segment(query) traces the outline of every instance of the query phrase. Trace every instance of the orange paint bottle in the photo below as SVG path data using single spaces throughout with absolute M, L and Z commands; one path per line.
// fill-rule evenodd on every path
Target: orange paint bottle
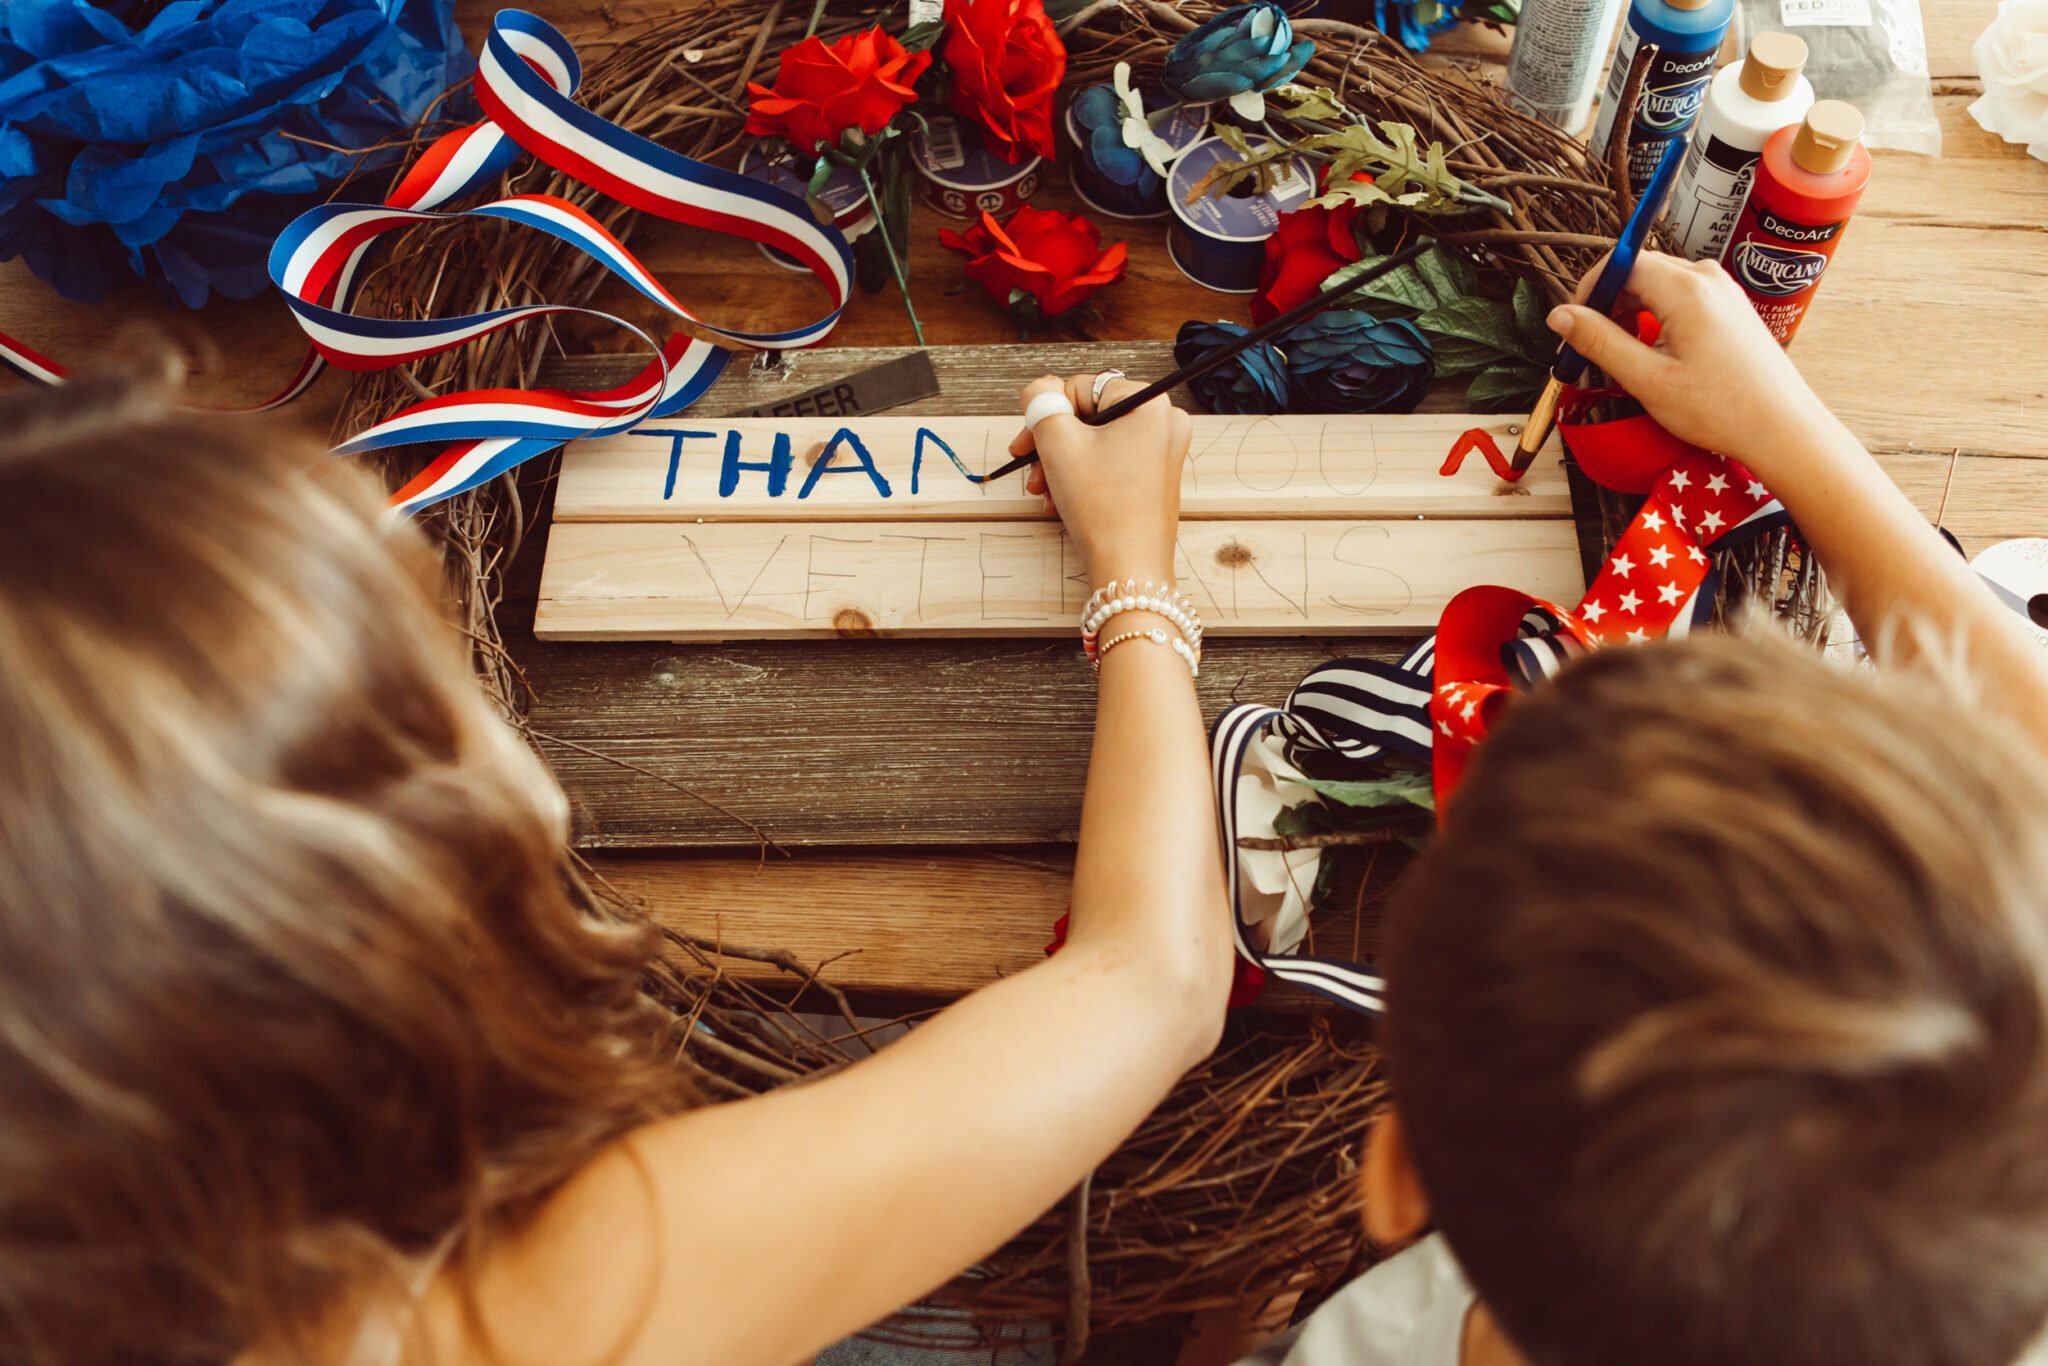
M 1769 138 L 1758 162 L 1750 194 L 1722 256 L 1722 265 L 1745 292 L 1781 344 L 1788 343 L 1800 324 L 1871 174 L 1871 159 L 1861 142 L 1863 118 L 1850 104 L 1825 99 L 1813 105 L 1802 123 L 1785 127 Z

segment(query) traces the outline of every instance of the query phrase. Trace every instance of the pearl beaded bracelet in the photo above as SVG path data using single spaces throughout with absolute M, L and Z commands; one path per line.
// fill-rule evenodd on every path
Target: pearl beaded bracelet
M 1203 636 L 1203 625 L 1188 596 L 1173 589 L 1171 582 L 1111 580 L 1091 597 L 1083 611 L 1080 628 L 1084 650 L 1091 659 L 1097 655 L 1096 640 L 1101 627 L 1117 615 L 1131 611 L 1149 611 L 1165 618 L 1173 624 L 1191 649 L 1198 650 Z

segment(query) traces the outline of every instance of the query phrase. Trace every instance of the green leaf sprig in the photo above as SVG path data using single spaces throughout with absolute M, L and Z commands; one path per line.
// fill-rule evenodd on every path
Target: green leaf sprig
M 1190 189 L 1188 203 L 1207 195 L 1228 194 L 1249 180 L 1257 193 L 1270 191 L 1283 164 L 1303 159 L 1329 165 L 1326 191 L 1308 204 L 1334 208 L 1350 202 L 1365 207 L 1374 230 L 1382 226 L 1388 209 L 1397 207 L 1428 214 L 1463 214 L 1477 207 L 1509 207 L 1502 201 L 1468 184 L 1449 170 L 1442 143 L 1422 144 L 1413 126 L 1386 119 L 1375 128 L 1361 121 L 1254 149 L 1243 132 L 1232 124 L 1216 123 L 1212 130 L 1240 159 L 1234 162 L 1220 162 Z M 1293 101 L 1282 117 L 1306 120 L 1347 116 L 1325 90 L 1285 85 L 1279 90 Z M 1373 177 L 1370 182 L 1350 179 L 1359 170 Z
M 1476 411 L 1508 411 L 1527 404 L 1539 391 L 1556 356 L 1557 340 L 1543 323 L 1547 311 L 1533 284 L 1519 279 L 1509 300 L 1489 299 L 1481 293 L 1477 271 L 1465 260 L 1439 246 L 1361 288 L 1360 297 L 1372 300 L 1374 315 L 1408 319 L 1432 341 L 1439 376 L 1471 375 L 1465 397 Z M 1340 268 L 1321 283 L 1325 288 L 1354 277 L 1386 258 L 1370 254 L 1358 262 Z

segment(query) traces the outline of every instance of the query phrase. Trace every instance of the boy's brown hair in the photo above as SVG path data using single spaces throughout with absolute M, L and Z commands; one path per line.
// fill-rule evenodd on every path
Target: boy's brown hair
M 2010 1366 L 2048 1322 L 2048 798 L 2042 760 L 2017 733 L 1918 670 L 1859 676 L 1790 646 L 1754 638 L 1700 638 L 1595 655 L 1508 710 L 1452 802 L 1444 830 L 1403 887 L 1390 924 L 1387 1058 L 1402 1118 L 1436 1220 L 1480 1296 L 1533 1366 Z
M 689 1102 L 638 987 L 654 932 L 586 915 L 563 882 L 564 801 L 532 754 L 490 712 L 455 633 L 436 614 L 437 561 L 411 526 L 384 526 L 376 481 L 289 428 L 170 412 L 163 392 L 90 379 L 0 403 L 0 1363 L 222 1362 L 261 1341 L 287 1359 L 312 1359 L 303 1336 L 454 1238 L 458 1265 L 480 1236 L 530 1208 L 621 1133 Z

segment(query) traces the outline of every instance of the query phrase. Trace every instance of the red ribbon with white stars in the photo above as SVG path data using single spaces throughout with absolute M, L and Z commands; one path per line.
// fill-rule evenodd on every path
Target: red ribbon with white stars
M 1504 653 L 1536 611 L 1556 619 L 1552 640 L 1567 653 L 1613 645 L 1641 643 L 1690 630 L 1710 575 L 1710 551 L 1724 542 L 1776 526 L 1784 520 L 1783 508 L 1741 463 L 1678 440 L 1645 414 L 1600 423 L 1582 420 L 1595 404 L 1625 396 L 1613 389 L 1570 391 L 1561 408 L 1560 431 L 1580 466 L 1594 481 L 1621 492 L 1648 495 L 1575 608 L 1569 610 L 1506 587 L 1475 587 L 1450 601 L 1438 625 L 1431 704 L 1434 780 L 1440 811 L 1461 778 L 1471 753 L 1515 684 Z

